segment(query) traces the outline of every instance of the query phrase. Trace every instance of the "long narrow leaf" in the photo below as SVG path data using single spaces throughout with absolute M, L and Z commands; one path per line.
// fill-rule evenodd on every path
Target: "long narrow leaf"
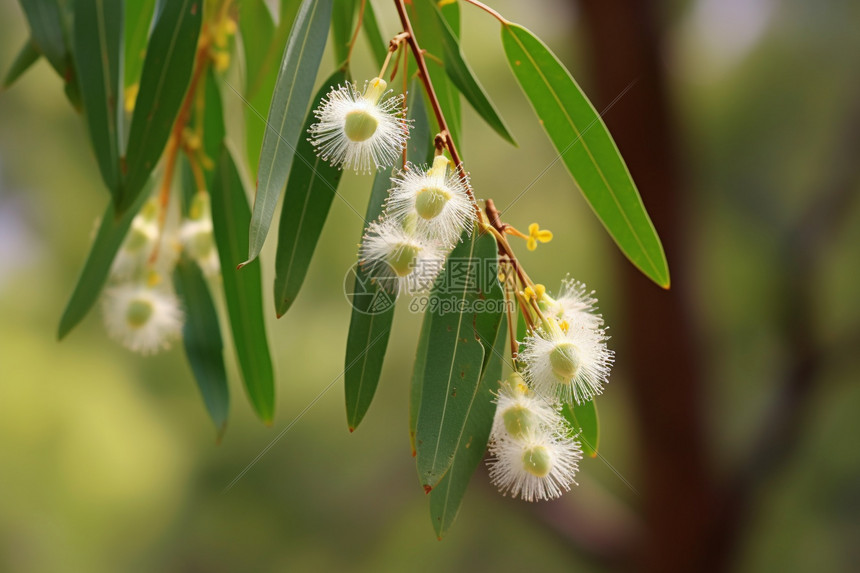
M 512 144 L 517 144 L 496 109 L 463 56 L 459 43 L 453 31 L 439 9 L 434 10 L 436 17 L 436 25 L 443 49 L 442 57 L 444 64 L 445 70 L 453 83 L 479 115 L 486 121 L 488 125 L 504 139 Z
M 371 0 L 365 0 L 365 11 L 363 21 L 363 27 L 366 38 L 376 61 L 377 65 L 381 67 L 386 57 L 388 49 L 388 44 L 383 38 Z
M 183 340 L 187 358 L 209 414 L 220 437 L 226 426 L 229 407 L 229 392 L 223 356 L 223 345 L 216 310 L 204 276 L 196 264 L 187 258 L 182 258 L 178 264 L 174 273 L 174 284 L 185 305 L 186 319 L 183 329 Z
M 58 332 L 58 339 L 62 340 L 86 315 L 96 302 L 109 275 L 113 261 L 123 242 L 134 217 L 143 205 L 149 193 L 141 193 L 136 203 L 119 218 L 115 217 L 115 209 L 111 201 L 102 217 L 95 239 L 71 297 L 67 304 L 61 319 Z M 152 186 L 148 185 L 147 191 Z
M 224 289 L 234 344 L 246 391 L 253 408 L 263 422 L 269 424 L 273 421 L 275 403 L 274 376 L 264 322 L 260 262 L 256 261 L 240 271 L 236 269 L 235 262 L 248 248 L 246 229 L 250 221 L 250 211 L 241 179 L 227 148 L 223 147 L 217 163 L 211 191 L 212 214 L 215 238 L 221 264 Z
M 355 270 L 355 280 L 352 295 L 352 312 L 348 334 L 345 361 L 344 381 L 347 421 L 350 432 L 354 431 L 362 421 L 373 399 L 380 377 L 395 309 L 395 297 L 378 286 L 357 264 Z M 381 213 L 390 187 L 391 167 L 377 172 L 375 177 L 366 215 L 368 221 L 374 221 Z
M 133 85 L 139 81 L 146 53 L 146 48 L 155 8 L 156 0 L 125 0 L 125 42 L 124 65 L 123 73 L 124 77 L 123 85 L 127 88 Z
M 442 57 L 444 50 L 441 37 L 437 29 L 436 20 L 436 8 L 434 0 L 414 0 L 410 6 L 412 23 L 421 48 L 437 58 L 427 58 L 427 66 L 444 115 L 453 139 L 459 146 L 461 142 L 461 133 L 462 117 L 460 94 L 449 78 L 443 66 L 436 60 Z M 456 2 L 445 6 L 444 14 L 453 32 L 457 35 L 459 28 L 459 7 Z
M 198 37 L 201 27 L 203 7 L 202 0 L 173 0 L 164 3 L 150 38 L 142 70 L 140 85 L 130 129 L 126 158 L 127 178 L 117 210 L 122 211 L 137 198 L 145 182 L 161 156 L 180 108 L 189 83 L 194 63 Z
M 622 251 L 636 267 L 660 286 L 668 288 L 670 283 L 669 272 L 663 248 L 627 167 L 603 120 L 568 71 L 546 45 L 524 28 L 515 24 L 503 24 L 502 39 L 507 59 L 520 85 L 536 112 L 562 160 L 593 210 Z
M 58 0 L 27 0 L 19 3 L 24 11 L 30 26 L 32 40 L 39 50 L 61 77 L 65 77 L 70 63 L 69 53 L 63 29 L 63 20 L 62 9 Z
M 268 114 L 267 125 L 261 150 L 253 212 L 249 228 L 249 246 L 247 263 L 256 259 L 264 243 L 273 218 L 276 205 L 289 177 L 304 118 L 324 49 L 332 10 L 332 0 L 304 0 L 290 34 L 281 64 Z
M 347 419 L 350 432 L 358 427 L 373 400 L 381 372 L 394 313 L 394 302 L 389 294 L 384 291 L 365 274 L 360 267 L 356 265 L 352 301 L 353 307 L 347 342 L 344 377 Z M 414 120 L 412 134 L 406 157 L 415 164 L 424 162 L 429 151 L 430 136 L 426 110 L 416 79 L 410 87 L 407 102 L 410 117 Z M 391 168 L 377 172 L 365 217 L 366 223 L 377 219 L 382 213 L 390 184 Z
M 246 147 L 249 171 L 256 178 L 262 144 L 266 130 L 266 111 L 270 104 L 279 70 L 279 66 L 289 34 L 296 18 L 300 3 L 295 1 L 281 1 L 280 18 L 267 49 L 259 63 L 259 68 L 254 78 L 249 75 L 245 95 L 247 103 L 245 107 L 245 125 Z M 253 29 L 247 33 L 254 33 Z
M 590 401 L 582 404 L 572 404 L 567 403 L 563 404 L 561 412 L 563 416 L 571 427 L 574 434 L 580 442 L 584 453 L 592 457 L 596 457 L 599 447 L 599 419 L 595 400 Z
M 479 383 L 485 354 L 484 345 L 495 340 L 503 305 L 503 294 L 497 278 L 497 256 L 495 239 L 489 233 L 482 234 L 476 230 L 453 250 L 444 270 L 434 286 L 429 303 L 432 314 L 416 432 L 417 465 L 420 481 L 427 492 L 436 486 L 450 468 L 469 413 L 469 409 Z
M 6 89 L 13 85 L 15 81 L 35 63 L 42 55 L 31 39 L 28 39 L 21 48 L 6 74 L 2 83 L 2 89 Z
M 349 53 L 349 46 L 353 33 L 353 23 L 357 5 L 360 0 L 333 0 L 333 9 L 331 27 L 335 61 L 336 66 L 342 66 L 347 60 Z
M 263 69 L 266 64 L 266 56 L 274 39 L 275 25 L 270 12 L 264 0 L 245 0 L 239 4 L 239 27 L 244 51 L 245 61 L 246 86 L 245 90 L 246 98 L 251 92 L 251 87 L 261 80 Z
M 121 180 L 119 154 L 119 137 L 118 124 L 122 87 L 120 75 L 120 63 L 124 23 L 123 12 L 124 3 L 107 0 L 76 0 L 74 7 L 75 44 L 74 49 L 76 68 L 85 116 L 89 129 L 90 136 L 102 177 L 116 202 L 121 201 Z
M 457 442 L 454 459 L 448 472 L 430 494 L 430 507 L 432 523 L 439 539 L 446 533 L 456 518 L 468 485 L 474 472 L 483 458 L 489 438 L 495 413 L 494 392 L 498 389 L 503 367 L 507 329 L 503 312 L 498 317 L 497 332 L 494 344 L 485 346 L 485 366 L 469 407 L 464 429 Z
M 342 170 L 319 158 L 310 142 L 306 138 L 300 140 L 296 149 L 296 163 L 290 174 L 285 190 L 284 207 L 281 211 L 275 267 L 276 273 L 274 287 L 276 312 L 279 318 L 286 313 L 298 294 L 305 277 L 342 175 Z M 337 70 L 324 83 L 313 100 L 318 102 L 330 89 L 347 80 L 347 71 Z M 306 118 L 304 132 L 316 119 L 311 111 Z

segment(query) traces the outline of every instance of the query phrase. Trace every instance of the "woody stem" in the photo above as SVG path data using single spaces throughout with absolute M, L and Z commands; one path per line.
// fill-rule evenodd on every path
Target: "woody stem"
M 463 168 L 461 159 L 451 135 L 438 98 L 433 86 L 427 67 L 424 55 L 416 39 L 413 28 L 405 7 L 404 0 L 394 0 L 402 26 L 407 35 L 406 40 L 414 56 L 418 69 L 419 76 L 423 84 L 441 132 L 444 137 L 446 147 L 461 176 L 466 180 L 466 174 Z M 483 222 L 484 216 L 478 205 L 470 186 L 466 185 L 466 192 L 476 212 L 477 220 Z

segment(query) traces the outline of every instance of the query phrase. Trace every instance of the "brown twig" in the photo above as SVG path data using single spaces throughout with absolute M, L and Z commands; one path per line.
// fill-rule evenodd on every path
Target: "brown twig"
M 185 97 L 175 120 L 172 131 L 165 150 L 165 168 L 159 194 L 159 217 L 158 221 L 159 235 L 163 232 L 165 224 L 177 158 L 182 145 L 183 130 L 188 122 L 195 99 L 198 85 L 203 74 L 208 67 L 211 42 L 207 28 L 205 24 L 200 36 L 195 59 L 194 68 Z M 149 259 L 150 264 L 154 262 L 158 256 L 161 241 L 156 241 Z
M 468 182 L 468 177 L 463 167 L 461 159 L 451 135 L 437 95 L 433 86 L 423 53 L 416 39 L 413 28 L 405 7 L 404 0 L 394 0 L 404 31 L 408 35 L 406 39 L 413 53 L 418 69 L 419 75 L 423 84 L 441 132 L 446 137 L 446 146 L 454 163 L 464 180 Z M 466 184 L 466 192 L 474 207 L 478 221 L 483 221 L 483 213 L 478 205 L 470 186 Z

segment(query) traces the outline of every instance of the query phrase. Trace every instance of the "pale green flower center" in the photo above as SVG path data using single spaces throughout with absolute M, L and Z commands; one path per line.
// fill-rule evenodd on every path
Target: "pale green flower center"
M 399 243 L 388 256 L 387 261 L 392 268 L 399 277 L 404 277 L 410 274 L 414 265 L 414 262 L 420 251 L 420 247 L 407 243 Z
M 420 190 L 416 196 L 415 205 L 416 210 L 419 216 L 426 220 L 430 220 L 436 217 L 441 213 L 451 196 L 449 192 L 444 189 L 436 187 L 425 187 Z
M 352 141 L 357 142 L 362 142 L 367 140 L 373 136 L 378 126 L 378 121 L 373 115 L 364 110 L 355 110 L 347 113 L 345 121 L 344 130 L 345 135 Z
M 519 439 L 523 438 L 530 430 L 534 430 L 538 424 L 538 419 L 533 411 L 522 405 L 516 405 L 510 407 L 503 412 L 502 417 L 506 431 L 513 437 Z
M 548 475 L 552 468 L 552 458 L 546 446 L 538 445 L 525 450 L 522 457 L 523 466 L 526 471 L 538 478 L 542 478 Z
M 572 342 L 564 341 L 557 344 L 551 352 L 549 357 L 551 366 L 553 372 L 560 381 L 565 384 L 569 384 L 577 373 L 580 366 L 576 347 Z
M 193 258 L 200 259 L 206 258 L 211 252 L 214 246 L 214 239 L 212 233 L 207 231 L 202 231 L 194 234 L 187 243 L 187 249 L 189 253 Z
M 129 325 L 134 328 L 140 328 L 148 322 L 154 311 L 151 301 L 138 299 L 132 301 L 129 305 L 126 314 L 126 319 Z
M 139 228 L 132 226 L 125 243 L 125 250 L 132 252 L 136 252 L 146 247 L 149 243 L 150 239 L 147 233 Z

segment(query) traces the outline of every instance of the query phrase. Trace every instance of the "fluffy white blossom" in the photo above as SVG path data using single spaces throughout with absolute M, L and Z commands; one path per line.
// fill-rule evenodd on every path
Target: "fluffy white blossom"
M 390 219 L 383 219 L 370 224 L 361 244 L 359 252 L 360 264 L 370 277 L 389 293 L 407 292 L 412 293 L 423 292 L 429 290 L 444 265 L 445 253 L 437 243 L 416 236 L 408 231 L 398 222 Z
M 208 193 L 198 193 L 193 200 L 189 213 L 189 218 L 183 222 L 179 232 L 179 238 L 183 249 L 200 267 L 206 276 L 213 277 L 218 275 L 220 271 L 220 261 L 214 239 Z
M 110 272 L 115 278 L 126 279 L 141 274 L 145 268 L 148 260 L 154 251 L 154 247 L 159 238 L 158 213 L 158 208 L 155 200 L 150 200 L 144 205 L 139 214 L 134 217 L 124 241 L 115 258 Z
M 516 439 L 536 433 L 555 432 L 562 422 L 552 402 L 549 402 L 529 389 L 519 372 L 513 372 L 506 382 L 502 384 L 494 401 L 497 405 L 492 431 L 492 435 L 500 438 L 507 436 Z
M 364 172 L 392 165 L 401 152 L 408 138 L 409 122 L 405 118 L 405 111 L 403 107 L 404 95 L 390 96 L 391 91 L 386 91 L 387 83 L 379 77 L 365 83 L 364 89 L 359 91 L 355 84 L 349 82 L 330 91 L 314 111 L 317 121 L 309 129 L 310 141 L 321 158 L 340 168 Z
M 584 284 L 569 277 L 563 280 L 556 299 L 546 298 L 546 302 L 542 304 L 547 312 L 556 318 L 569 324 L 582 324 L 591 328 L 600 328 L 604 322 L 602 315 L 596 314 L 597 306 L 597 300 L 593 291 L 588 291 Z
M 414 217 L 416 233 L 441 242 L 445 245 L 451 247 L 459 240 L 464 230 L 470 232 L 475 216 L 475 211 L 466 191 L 468 182 L 454 169 L 449 169 L 449 160 L 440 154 L 434 160 L 432 167 L 426 170 L 410 165 L 392 178 L 393 187 L 389 192 L 389 197 L 386 204 L 386 213 L 391 217 L 402 221 Z
M 525 373 L 537 393 L 549 399 L 580 403 L 586 402 L 602 392 L 603 386 L 607 381 L 615 354 L 606 345 L 607 337 L 603 329 L 594 328 L 581 321 L 567 324 L 565 331 L 554 318 L 548 318 L 544 326 L 536 333 L 526 338 L 520 357 L 525 364 Z
M 154 354 L 169 347 L 171 342 L 179 336 L 184 322 L 184 315 L 178 299 L 174 293 L 165 287 L 133 283 L 124 283 L 104 290 L 102 306 L 104 322 L 109 335 L 131 350 L 144 355 Z
M 562 433 L 535 432 L 527 434 L 518 440 L 507 436 L 496 436 L 490 444 L 491 457 L 488 462 L 490 479 L 503 495 L 509 494 L 514 498 L 519 498 L 530 502 L 557 498 L 576 484 L 575 475 L 578 470 L 578 461 L 582 459 L 581 446 L 576 440 Z

